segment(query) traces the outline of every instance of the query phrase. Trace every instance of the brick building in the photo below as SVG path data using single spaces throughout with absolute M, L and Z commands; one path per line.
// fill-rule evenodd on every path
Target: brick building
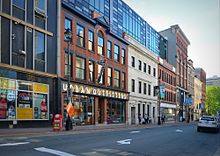
M 176 100 L 176 72 L 174 67 L 161 58 L 159 58 L 158 73 L 158 85 L 161 86 L 165 86 L 165 97 L 160 99 L 160 112 L 166 116 L 167 121 L 175 121 L 176 119 L 176 113 L 177 109 Z
M 70 54 L 70 61 L 69 65 L 71 70 L 70 74 L 71 76 L 71 85 L 72 95 L 71 100 L 74 107 L 74 121 L 80 124 L 102 124 L 123 123 L 127 123 L 128 87 L 128 75 L 127 62 L 128 64 L 127 56 L 127 42 L 123 39 L 112 34 L 109 28 L 109 17 L 105 15 L 103 5 L 99 5 L 99 8 L 90 9 L 92 5 L 88 8 L 88 13 L 76 8 L 78 4 L 74 4 L 69 1 L 62 1 L 61 24 L 61 48 L 60 65 L 61 77 L 60 81 L 61 89 L 61 96 L 62 114 L 65 115 L 65 110 L 67 93 L 68 61 L 68 46 L 65 40 L 64 33 L 66 29 L 70 29 L 73 34 L 70 46 L 71 51 Z M 100 65 L 100 61 L 105 61 L 104 65 Z M 104 70 L 102 73 L 102 66 Z

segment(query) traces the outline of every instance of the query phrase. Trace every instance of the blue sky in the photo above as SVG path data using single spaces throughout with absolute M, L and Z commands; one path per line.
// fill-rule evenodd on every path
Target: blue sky
M 188 47 L 188 54 L 189 58 L 193 60 L 195 68 L 200 67 L 206 71 L 207 77 L 211 77 L 214 75 L 220 76 L 220 0 L 122 0 L 126 3 L 151 25 L 155 30 L 160 31 L 168 28 L 172 25 L 178 24 L 191 43 Z

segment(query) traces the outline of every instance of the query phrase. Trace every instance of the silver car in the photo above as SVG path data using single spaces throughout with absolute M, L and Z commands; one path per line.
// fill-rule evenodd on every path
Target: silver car
M 220 126 L 218 121 L 216 117 L 212 116 L 204 116 L 200 118 L 197 126 L 197 131 L 199 132 L 203 129 L 211 129 L 215 130 L 216 134 L 219 130 L 219 126 Z

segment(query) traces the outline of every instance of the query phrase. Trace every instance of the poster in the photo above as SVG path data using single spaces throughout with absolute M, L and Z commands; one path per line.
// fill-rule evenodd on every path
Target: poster
M 48 110 L 47 95 L 45 94 L 35 93 L 34 96 L 34 118 L 37 119 L 47 119 L 48 117 L 48 112 L 47 114 Z

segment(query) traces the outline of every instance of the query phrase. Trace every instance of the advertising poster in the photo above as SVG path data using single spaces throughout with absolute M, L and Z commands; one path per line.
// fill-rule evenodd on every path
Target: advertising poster
M 48 118 L 47 114 L 48 110 L 47 96 L 48 95 L 44 94 L 35 93 L 34 96 L 34 118 L 37 119 L 46 119 Z
M 17 107 L 18 119 L 31 119 L 33 118 L 32 111 L 33 111 L 32 108 L 32 94 L 31 92 L 19 91 L 18 92 Z
M 16 92 L 14 90 L 0 89 L 0 119 L 15 119 L 15 100 L 16 98 L 15 99 L 16 94 L 15 94 Z

